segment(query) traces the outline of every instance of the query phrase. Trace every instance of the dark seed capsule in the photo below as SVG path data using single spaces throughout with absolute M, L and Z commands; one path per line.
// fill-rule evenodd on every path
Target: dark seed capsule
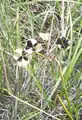
M 35 46 L 39 43 L 36 43 L 32 46 Z
M 62 48 L 67 48 L 69 46 L 68 41 L 68 39 L 67 41 L 65 37 L 62 37 L 62 43 L 63 41 Z
M 21 56 L 16 60 L 18 61 L 22 61 L 22 56 Z
M 62 44 L 61 39 L 59 37 L 56 42 L 56 44 Z
M 23 55 L 27 54 L 26 53 L 23 49 L 22 54 Z
M 27 42 L 26 49 L 25 47 L 26 50 L 32 47 L 33 47 L 32 43 L 29 39 Z
M 67 41 L 65 37 L 61 37 L 63 38 L 58 38 L 56 42 L 56 44 L 61 46 L 61 48 L 67 48 L 69 46 L 68 41 L 68 39 Z
M 24 60 L 28 61 L 28 58 L 26 57 L 24 57 Z

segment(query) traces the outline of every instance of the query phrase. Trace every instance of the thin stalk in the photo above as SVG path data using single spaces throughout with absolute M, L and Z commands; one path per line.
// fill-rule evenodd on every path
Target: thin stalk
M 72 116 L 71 115 L 62 101 L 59 95 L 57 95 L 58 98 L 62 106 L 68 115 L 70 119 L 70 120 L 74 120 Z
M 62 0 L 62 8 L 61 21 L 61 29 L 62 33 L 61 31 L 61 36 L 65 36 L 64 29 L 64 8 L 65 8 L 64 4 L 64 0 Z
M 32 108 L 37 110 L 51 117 L 56 120 L 60 120 L 60 119 L 50 114 L 39 108 L 23 100 L 17 97 L 8 91 L 8 92 L 12 97 L 25 104 L 31 107 Z
M 17 96 L 18 96 L 19 84 L 19 75 L 18 66 L 17 64 L 16 71 L 16 75 L 15 86 L 14 95 Z M 13 103 L 13 107 L 12 120 L 17 120 L 17 112 L 18 104 L 18 100 L 16 98 L 15 101 Z

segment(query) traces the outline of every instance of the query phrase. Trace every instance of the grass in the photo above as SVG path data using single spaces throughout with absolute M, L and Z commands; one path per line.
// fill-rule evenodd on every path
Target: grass
M 24 0 L 13 1 L 7 0 L 2 0 L 0 3 L 0 61 L 0 119 L 13 120 L 18 120 L 16 119 L 23 120 L 82 120 L 82 21 L 81 23 L 82 17 L 81 12 L 82 4 L 81 0 L 75 1 L 70 1 L 64 0 L 66 1 L 60 0 L 52 1 L 44 0 L 46 1 L 40 0 L 32 0 L 34 1 Z M 43 46 L 45 45 L 49 55 L 38 53 L 32 55 L 32 59 L 30 63 L 24 68 L 18 66 L 16 61 L 13 57 L 15 53 L 14 51 L 19 48 L 24 48 L 26 40 L 29 38 L 37 38 L 37 40 L 42 42 Z M 57 39 L 61 35 L 66 37 L 71 43 L 68 49 L 59 49 L 55 43 Z M 42 33 L 49 33 L 50 36 L 48 41 L 40 39 L 39 35 L 40 31 Z

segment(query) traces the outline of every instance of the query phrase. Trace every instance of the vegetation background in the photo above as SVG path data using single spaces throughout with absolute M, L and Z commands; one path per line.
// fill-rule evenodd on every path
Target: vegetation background
M 60 120 L 82 120 L 82 1 L 80 0 L 41 0 L 1 0 L 0 3 L 0 119 L 3 120 Z M 47 58 L 45 54 L 34 54 L 31 61 L 27 67 L 27 68 L 17 66 L 17 61 L 13 57 L 16 49 L 20 48 L 24 48 L 26 40 L 29 38 L 35 38 L 43 44 L 49 52 L 49 58 Z M 57 45 L 55 44 L 58 37 L 65 36 L 71 43 L 68 49 L 59 49 Z M 49 41 L 45 40 L 45 38 L 41 39 L 38 33 L 45 33 L 44 36 L 47 36 L 46 32 L 50 34 Z

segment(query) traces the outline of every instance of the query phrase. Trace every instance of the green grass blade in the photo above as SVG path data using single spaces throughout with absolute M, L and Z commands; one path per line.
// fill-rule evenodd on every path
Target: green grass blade
M 68 66 L 66 73 L 65 73 L 65 81 L 67 81 L 70 77 L 73 70 L 73 69 L 79 57 L 79 58 L 82 52 L 82 48 L 80 48 L 81 42 L 82 41 L 82 37 L 78 40 L 77 46 L 76 48 L 75 51 L 70 63 Z M 79 49 L 80 48 L 80 49 Z

